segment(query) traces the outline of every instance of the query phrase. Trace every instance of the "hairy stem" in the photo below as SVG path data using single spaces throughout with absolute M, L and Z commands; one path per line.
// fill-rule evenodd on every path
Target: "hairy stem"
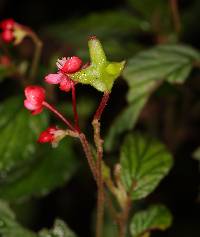
M 34 53 L 31 67 L 29 76 L 30 80 L 31 80 L 35 79 L 38 67 L 39 62 L 40 60 L 42 48 L 43 45 L 41 40 L 39 38 L 34 32 L 29 30 L 29 34 L 28 34 L 34 43 L 35 47 L 35 49 Z
M 86 134 L 80 133 L 79 134 L 79 138 L 83 148 L 85 154 L 90 168 L 92 173 L 95 180 L 96 182 L 97 180 L 97 171 L 93 157 L 90 147 L 90 146 L 85 135 Z
M 76 131 L 76 130 L 68 119 L 67 119 L 54 107 L 45 101 L 43 102 L 43 106 L 50 110 L 51 111 L 65 123 L 72 131 Z
M 105 92 L 103 96 L 99 106 L 97 109 L 93 119 L 92 123 L 94 130 L 94 139 L 97 150 L 97 159 L 96 163 L 97 171 L 97 185 L 98 189 L 97 200 L 97 212 L 96 231 L 96 237 L 102 237 L 103 220 L 104 214 L 104 198 L 105 200 L 104 193 L 104 183 L 102 175 L 102 169 L 103 149 L 103 140 L 101 139 L 100 130 L 100 124 L 99 120 L 101 119 L 101 116 L 109 99 L 109 93 Z
M 170 4 L 171 8 L 172 16 L 173 21 L 175 30 L 177 34 L 179 34 L 181 29 L 181 23 L 179 11 L 178 7 L 178 3 L 176 2 L 179 0 L 170 0 Z
M 127 223 L 129 215 L 129 214 L 131 207 L 131 200 L 128 196 L 124 207 L 122 212 L 119 216 L 118 220 L 119 224 L 119 237 L 124 237 L 126 236 L 127 228 Z

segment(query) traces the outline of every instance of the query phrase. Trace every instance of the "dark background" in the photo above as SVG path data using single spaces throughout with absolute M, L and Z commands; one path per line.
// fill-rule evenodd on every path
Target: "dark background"
M 193 72 L 194 79 L 192 79 L 181 88 L 178 89 L 180 97 L 168 94 L 165 98 L 160 99 L 159 95 L 154 95 L 148 104 L 145 108 L 144 114 L 147 113 L 147 117 L 157 122 L 157 128 L 159 131 L 159 136 L 167 145 L 174 155 L 175 159 L 175 164 L 169 176 L 165 178 L 157 190 L 146 200 L 146 204 L 151 203 L 162 202 L 166 204 L 172 212 L 174 216 L 174 223 L 170 230 L 162 233 L 155 233 L 154 236 L 187 237 L 200 237 L 200 210 L 199 189 L 200 179 L 198 167 L 198 162 L 192 158 L 192 152 L 198 147 L 200 139 L 200 132 L 199 115 L 194 118 L 190 115 L 190 107 L 194 101 L 197 101 L 200 90 L 200 77 L 197 72 Z M 45 226 L 48 227 L 52 226 L 55 217 L 59 217 L 66 221 L 73 230 L 83 237 L 88 237 L 91 227 L 91 219 L 95 205 L 95 186 L 87 172 L 87 168 L 83 164 L 78 174 L 64 187 L 56 190 L 46 197 L 40 199 L 34 198 L 30 201 L 27 201 L 13 205 L 18 214 L 18 217 L 21 222 L 34 230 L 38 230 Z M 107 10 L 120 9 L 125 9 L 129 6 L 123 1 L 117 0 L 91 1 L 83 1 L 79 0 L 73 1 L 38 1 L 34 0 L 24 1 L 0 0 L 0 15 L 1 19 L 9 17 L 13 18 L 18 22 L 31 27 L 40 33 L 48 25 L 67 20 L 83 17 L 92 12 L 99 12 Z M 171 130 L 171 136 L 167 135 L 163 124 L 166 120 L 164 109 L 168 106 L 177 107 L 179 100 L 184 101 L 187 93 L 192 94 L 189 97 L 189 104 L 185 109 L 182 115 L 184 118 L 180 129 L 185 135 L 180 139 L 174 130 L 169 127 L 168 134 Z M 200 8 L 194 9 L 190 14 L 194 16 L 193 24 L 182 36 L 182 41 L 191 44 L 196 47 L 200 47 L 200 30 L 199 25 L 200 19 Z M 113 90 L 112 101 L 117 100 L 120 106 L 124 103 L 119 101 L 118 94 L 121 89 L 118 85 Z M 186 1 L 180 1 L 180 8 L 184 10 L 189 9 L 195 1 Z M 139 122 L 137 126 L 137 130 L 143 130 L 148 122 L 144 119 Z M 103 118 L 109 119 L 111 116 L 108 110 Z M 157 115 L 151 115 L 155 106 L 156 107 Z M 142 40 L 148 43 L 150 38 L 146 38 L 142 37 Z M 122 91 L 126 92 L 126 85 L 122 84 Z M 47 50 L 51 50 L 50 46 Z M 46 40 L 48 44 L 48 38 Z

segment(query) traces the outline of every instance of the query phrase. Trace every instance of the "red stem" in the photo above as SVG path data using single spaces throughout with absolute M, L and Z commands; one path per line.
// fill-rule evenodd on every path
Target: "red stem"
M 79 119 L 77 111 L 76 102 L 76 91 L 74 82 L 72 80 L 71 84 L 72 92 L 72 100 L 73 110 L 74 116 L 75 128 L 78 129 L 76 130 L 80 132 L 79 123 Z
M 56 117 L 59 117 L 72 131 L 76 131 L 76 130 L 73 126 L 70 121 L 65 118 L 58 110 L 57 112 L 57 109 L 45 101 L 43 102 L 43 106 L 44 106 L 55 114 L 58 116 Z
M 109 97 L 110 93 L 108 92 L 104 92 L 104 94 L 100 103 L 99 107 L 98 107 L 94 116 L 94 120 L 97 119 L 95 120 L 100 120 L 102 113 L 109 99 Z
M 172 16 L 174 24 L 175 30 L 177 34 L 180 33 L 181 27 L 181 23 L 179 11 L 178 6 L 178 0 L 170 0 L 171 10 L 172 12 Z

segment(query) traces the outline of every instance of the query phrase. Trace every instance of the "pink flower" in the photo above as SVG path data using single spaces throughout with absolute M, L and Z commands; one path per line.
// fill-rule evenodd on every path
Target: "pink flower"
M 38 142 L 41 143 L 51 143 L 53 142 L 55 137 L 54 136 L 54 132 L 58 130 L 55 126 L 52 126 L 46 129 L 46 130 L 41 133 L 38 139 Z
M 42 87 L 38 86 L 29 86 L 25 88 L 25 93 L 26 99 L 24 101 L 24 105 L 27 109 L 31 111 L 33 115 L 35 115 L 41 113 L 43 108 L 43 103 L 45 100 L 45 91 Z
M 50 74 L 45 77 L 45 81 L 50 84 L 60 84 L 60 89 L 66 92 L 69 92 L 71 89 L 74 82 L 71 80 L 69 75 L 65 75 L 67 74 L 74 73 L 80 70 L 81 69 L 82 61 L 79 57 L 73 56 L 74 57 L 58 59 L 56 64 L 59 70 L 58 72 L 54 74 Z

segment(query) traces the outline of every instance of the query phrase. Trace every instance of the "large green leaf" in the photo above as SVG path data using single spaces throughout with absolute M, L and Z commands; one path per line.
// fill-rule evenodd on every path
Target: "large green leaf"
M 122 170 L 122 180 L 127 190 L 127 192 L 131 192 L 132 199 L 139 199 L 144 198 L 154 190 L 162 179 L 169 171 L 172 166 L 172 159 L 171 155 L 167 150 L 164 145 L 157 141 L 149 137 L 146 137 L 139 134 L 131 134 L 126 137 L 121 148 L 120 159 Z
M 138 49 L 138 45 L 133 44 L 133 34 L 134 34 L 144 29 L 148 28 L 148 24 L 146 21 L 139 19 L 131 14 L 125 11 L 115 10 L 98 13 L 93 13 L 78 19 L 75 19 L 68 21 L 52 25 L 45 29 L 46 34 L 52 37 L 64 42 L 66 48 L 70 53 L 76 50 L 79 55 L 84 58 L 87 58 L 87 48 L 85 47 L 88 36 L 92 35 L 96 35 L 103 43 L 106 52 L 109 58 L 112 57 L 111 59 L 118 59 L 122 60 L 126 56 L 130 56 Z
M 115 120 L 112 125 L 107 136 L 106 143 L 105 142 L 106 149 L 111 149 L 117 140 L 118 136 L 123 132 L 132 129 L 137 121 L 141 111 L 148 100 L 153 91 L 164 81 L 168 81 L 170 83 L 184 83 L 192 69 L 194 62 L 200 59 L 200 53 L 194 49 L 187 46 L 179 45 L 163 45 L 161 46 L 157 46 L 149 50 L 141 52 L 129 60 L 125 69 L 123 73 L 124 78 L 127 82 L 129 86 L 128 96 L 127 94 L 128 105 Z
M 144 236 L 144 234 L 149 232 L 152 230 L 165 230 L 170 227 L 170 226 L 172 222 L 172 216 L 170 212 L 165 206 L 161 205 L 153 205 L 146 210 L 137 212 L 133 217 L 130 223 L 130 228 L 131 236 L 134 237 L 140 237 Z
M 17 221 L 15 217 L 15 215 L 6 203 L 0 200 L 0 236 L 3 237 L 76 237 L 76 236 L 68 227 L 64 222 L 60 220 L 56 220 L 54 226 L 51 230 L 47 230 L 45 229 L 41 231 L 37 234 L 28 230 L 20 225 Z
M 0 105 L 0 158 L 0 175 L 4 176 L 10 171 L 19 167 L 23 164 L 32 160 L 36 150 L 37 145 L 36 141 L 40 133 L 47 125 L 47 120 L 45 114 L 43 114 L 36 116 L 31 116 L 28 111 L 24 109 L 23 104 L 23 100 L 20 98 L 14 97 L 9 99 Z
M 43 230 L 39 233 L 39 237 L 76 237 L 75 233 L 71 231 L 67 225 L 61 220 L 57 219 L 55 222 L 54 227 L 50 230 Z
M 0 236 L 3 237 L 36 237 L 36 234 L 24 228 L 19 224 L 16 221 L 14 213 L 13 213 L 5 202 L 0 201 Z
M 41 195 L 45 195 L 57 187 L 63 185 L 72 175 L 76 169 L 78 164 L 73 150 L 72 145 L 71 138 L 67 138 L 61 142 L 57 148 L 53 148 L 48 145 L 40 145 L 37 157 L 32 162 L 24 167 L 20 167 L 20 170 L 17 170 L 8 177 L 3 180 L 0 184 L 0 197 L 9 200 L 15 200 L 21 198 L 28 197 L 34 195 L 36 196 Z
M 155 13 L 159 14 L 162 9 L 162 13 L 165 8 L 165 12 L 167 7 L 168 2 L 167 1 L 153 0 L 142 0 L 144 1 L 138 0 L 127 0 L 128 3 L 144 17 L 148 19 L 149 20 L 154 17 Z

